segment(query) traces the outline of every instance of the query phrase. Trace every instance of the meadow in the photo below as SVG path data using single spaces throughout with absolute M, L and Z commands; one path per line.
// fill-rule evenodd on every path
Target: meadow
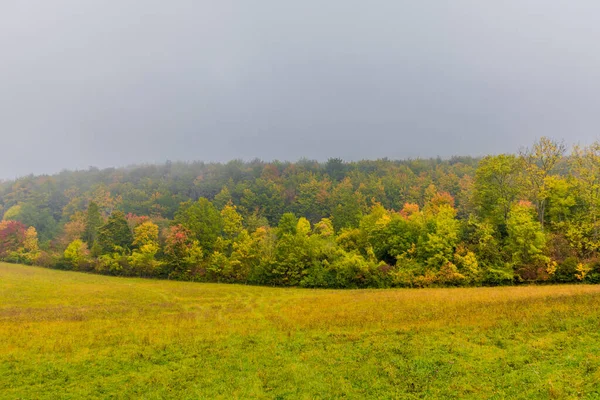
M 0 263 L 0 399 L 137 398 L 154 399 L 167 398 L 307 398 L 489 398 L 600 398 L 600 285 L 569 285 L 480 288 L 352 290 L 314 290 L 119 278 Z

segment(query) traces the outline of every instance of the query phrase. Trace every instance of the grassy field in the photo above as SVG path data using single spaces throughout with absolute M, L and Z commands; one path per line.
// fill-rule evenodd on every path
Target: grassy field
M 149 398 L 500 398 L 600 398 L 600 286 L 561 286 L 403 290 L 314 290 L 256 287 L 115 278 L 0 263 L 0 398 Z

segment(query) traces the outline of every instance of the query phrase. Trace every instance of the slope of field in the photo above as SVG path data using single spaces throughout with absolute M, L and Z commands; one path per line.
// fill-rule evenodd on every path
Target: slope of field
M 0 264 L 0 398 L 341 398 L 575 398 L 600 396 L 600 286 L 561 286 L 412 290 L 355 290 L 337 291 L 273 288 L 116 278 L 14 265 Z

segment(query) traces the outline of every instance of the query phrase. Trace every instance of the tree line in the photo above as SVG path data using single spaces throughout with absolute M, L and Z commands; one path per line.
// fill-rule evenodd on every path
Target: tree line
M 64 171 L 54 176 L 29 176 L 0 184 L 0 260 L 106 274 L 202 281 L 312 287 L 413 287 L 499 285 L 526 282 L 600 282 L 600 143 L 575 147 L 567 153 L 564 143 L 543 137 L 517 154 L 490 155 L 479 159 L 464 157 L 394 161 L 386 160 L 347 162 L 333 158 L 324 163 L 308 160 L 293 162 L 232 161 L 228 163 L 171 163 L 102 170 Z

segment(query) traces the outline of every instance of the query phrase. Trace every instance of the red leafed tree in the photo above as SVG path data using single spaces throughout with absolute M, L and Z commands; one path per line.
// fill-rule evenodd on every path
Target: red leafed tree
M 150 218 L 147 216 L 139 216 L 132 213 L 128 213 L 125 217 L 127 221 L 128 225 L 132 230 L 145 222 L 150 221 Z
M 446 205 L 452 208 L 454 208 L 455 204 L 455 200 L 454 198 L 450 193 L 446 192 L 438 192 L 431 198 L 430 202 L 431 206 L 438 210 L 442 205 Z
M 164 252 L 176 271 L 181 271 L 194 266 L 199 262 L 202 257 L 202 249 L 199 245 L 198 241 L 194 239 L 191 231 L 181 225 L 176 225 L 170 227 L 166 233 L 165 240 Z
M 8 220 L 0 222 L 0 258 L 3 259 L 9 256 L 23 246 L 26 236 L 26 227 L 22 222 Z
M 169 228 L 166 234 L 164 253 L 176 259 L 182 259 L 187 255 L 188 249 L 193 245 L 193 235 L 190 230 L 180 225 L 174 225 Z

